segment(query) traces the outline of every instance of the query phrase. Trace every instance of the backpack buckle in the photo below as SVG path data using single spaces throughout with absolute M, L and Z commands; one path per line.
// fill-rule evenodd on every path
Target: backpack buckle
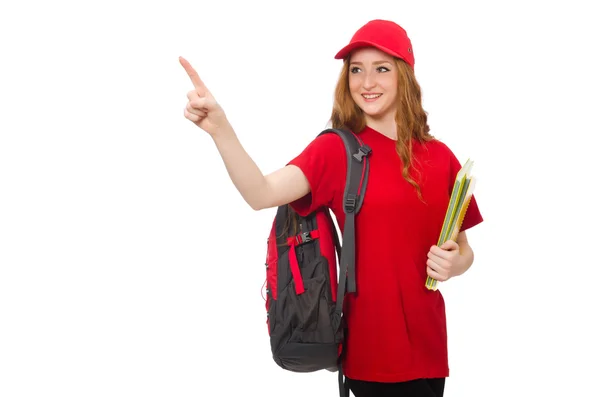
M 303 244 L 307 242 L 312 241 L 313 239 L 310 234 L 310 232 L 304 232 L 296 236 L 296 242 L 298 245 Z
M 354 211 L 356 207 L 356 204 L 357 196 L 353 194 L 348 194 L 348 195 L 345 200 L 344 206 L 346 213 L 350 213 Z
M 372 150 L 368 145 L 364 145 L 359 148 L 357 154 L 356 152 L 353 156 L 358 162 L 362 162 L 363 158 L 364 157 L 369 155 L 372 151 Z

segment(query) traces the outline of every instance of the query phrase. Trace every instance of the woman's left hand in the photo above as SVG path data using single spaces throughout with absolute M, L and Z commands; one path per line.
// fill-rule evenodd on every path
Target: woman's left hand
M 441 281 L 445 281 L 461 273 L 457 270 L 461 268 L 461 262 L 462 258 L 459 251 L 459 247 L 458 243 L 452 240 L 448 240 L 440 246 L 432 246 L 428 252 L 427 269 L 427 275 L 436 280 Z

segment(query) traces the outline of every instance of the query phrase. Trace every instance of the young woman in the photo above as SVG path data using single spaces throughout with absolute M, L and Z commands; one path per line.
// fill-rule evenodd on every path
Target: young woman
M 430 134 L 426 114 L 421 105 L 421 90 L 414 74 L 414 55 L 411 42 L 403 28 L 391 21 L 373 20 L 361 27 L 348 44 L 334 56 L 344 62 L 336 89 L 331 121 L 333 128 L 346 127 L 358 135 L 371 149 L 369 179 L 362 209 L 356 221 L 356 277 L 357 293 L 346 296 L 344 314 L 348 328 L 342 368 L 355 397 L 372 396 L 442 397 L 445 379 L 449 374 L 444 300 L 439 290 L 433 291 L 425 287 L 427 275 L 441 282 L 464 273 L 472 265 L 474 256 L 465 231 L 483 221 L 474 196 L 466 213 L 457 241 L 448 240 L 441 247 L 436 246 L 456 174 L 462 165 L 448 147 Z M 326 134 L 316 138 L 284 167 L 265 176 L 242 147 L 223 110 L 188 62 L 181 57 L 180 62 L 192 80 L 195 89 L 190 91 L 184 115 L 211 136 L 222 158 L 232 181 L 247 203 L 256 211 L 289 203 L 302 216 L 322 206 L 330 207 L 342 231 L 345 217 L 342 202 L 346 172 L 345 150 L 341 140 L 334 134 Z

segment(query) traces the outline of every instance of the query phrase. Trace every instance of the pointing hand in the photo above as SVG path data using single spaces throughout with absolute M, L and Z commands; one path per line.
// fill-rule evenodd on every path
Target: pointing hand
M 189 76 L 194 87 L 195 88 L 187 93 L 188 102 L 184 111 L 184 116 L 213 137 L 229 123 L 224 112 L 213 96 L 202 81 L 196 71 L 186 59 L 180 56 L 179 61 Z

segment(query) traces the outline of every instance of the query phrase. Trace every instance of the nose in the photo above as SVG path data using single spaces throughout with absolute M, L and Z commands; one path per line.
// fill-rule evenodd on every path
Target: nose
M 372 89 L 376 86 L 376 76 L 372 73 L 366 73 L 363 81 L 363 85 L 364 89 L 368 91 Z

